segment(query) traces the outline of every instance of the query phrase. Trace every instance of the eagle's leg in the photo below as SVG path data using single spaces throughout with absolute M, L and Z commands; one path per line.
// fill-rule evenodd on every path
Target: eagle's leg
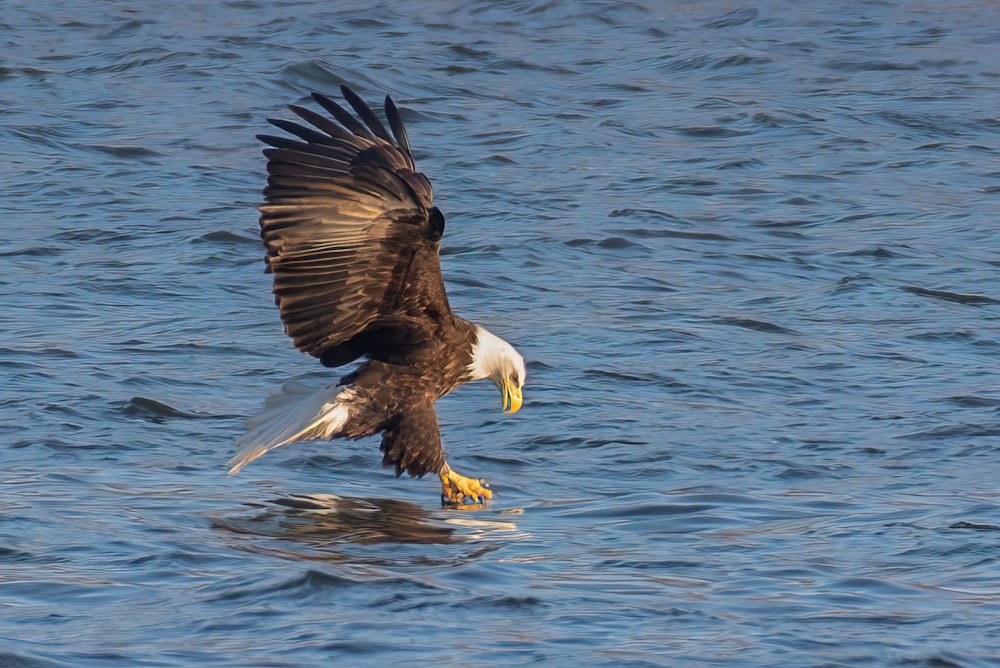
M 485 480 L 479 480 L 463 476 L 451 470 L 446 462 L 439 473 L 442 483 L 442 505 L 446 507 L 452 507 L 470 504 L 481 504 L 492 497 L 492 492 Z

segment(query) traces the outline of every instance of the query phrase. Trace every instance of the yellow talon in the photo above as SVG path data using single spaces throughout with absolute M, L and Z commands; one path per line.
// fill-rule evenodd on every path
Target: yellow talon
M 469 503 L 482 504 L 488 499 L 492 499 L 492 492 L 485 480 L 478 480 L 463 476 L 451 470 L 446 464 L 440 475 L 442 483 L 442 505 L 452 507 L 459 507 Z

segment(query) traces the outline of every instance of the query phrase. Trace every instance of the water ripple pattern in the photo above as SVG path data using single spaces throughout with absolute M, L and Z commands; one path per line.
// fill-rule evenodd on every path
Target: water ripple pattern
M 166 666 L 466 665 L 971 667 L 1000 666 L 1000 5 L 985 0 L 824 2 L 445 0 L 174 3 L 37 1 L 7 3 L 0 17 L 0 148 L 2 154 L 0 351 L 3 473 L 0 485 L 0 665 L 32 668 Z M 380 467 L 376 441 L 303 444 L 275 451 L 233 478 L 223 473 L 245 419 L 284 381 L 325 382 L 330 374 L 291 348 L 273 308 L 255 224 L 265 166 L 253 136 L 313 90 L 334 94 L 345 82 L 373 103 L 389 92 L 402 108 L 419 166 L 431 177 L 448 224 L 442 260 L 455 310 L 515 343 L 530 363 L 523 411 L 503 417 L 492 385 L 467 386 L 439 403 L 444 444 L 455 467 L 490 479 L 498 497 L 480 513 L 441 510 L 434 480 L 395 479 Z

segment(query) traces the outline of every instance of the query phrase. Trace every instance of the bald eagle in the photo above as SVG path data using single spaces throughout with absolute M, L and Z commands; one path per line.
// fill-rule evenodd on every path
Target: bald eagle
M 493 495 L 486 482 L 457 474 L 445 461 L 434 402 L 463 383 L 489 378 L 500 389 L 504 411 L 514 413 L 521 407 L 526 372 L 523 359 L 509 343 L 451 312 L 440 269 L 439 249 L 446 218 L 433 203 L 431 183 L 416 167 L 400 113 L 388 95 L 383 106 L 390 133 L 369 106 L 347 87 L 340 88 L 355 116 L 331 98 L 314 92 L 312 97 L 330 116 L 291 104 L 288 109 L 313 127 L 281 119 L 268 122 L 296 137 L 257 136 L 266 145 L 268 177 L 259 222 L 266 253 L 266 271 L 273 274 L 273 293 L 285 331 L 299 350 L 316 358 L 326 367 L 339 367 L 365 357 L 356 369 L 315 393 L 293 386 L 267 400 L 261 413 L 248 421 L 249 431 L 238 441 L 239 451 L 229 462 L 231 475 L 272 449 L 297 441 L 324 438 L 356 439 L 381 433 L 382 464 L 417 477 L 433 472 L 441 478 L 443 504 L 481 503 Z

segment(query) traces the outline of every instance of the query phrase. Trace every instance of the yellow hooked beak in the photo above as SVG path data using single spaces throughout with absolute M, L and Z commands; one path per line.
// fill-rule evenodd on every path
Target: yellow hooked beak
M 522 392 L 521 388 L 515 386 L 506 376 L 503 380 L 503 407 L 505 412 L 509 414 L 517 412 L 522 407 Z

